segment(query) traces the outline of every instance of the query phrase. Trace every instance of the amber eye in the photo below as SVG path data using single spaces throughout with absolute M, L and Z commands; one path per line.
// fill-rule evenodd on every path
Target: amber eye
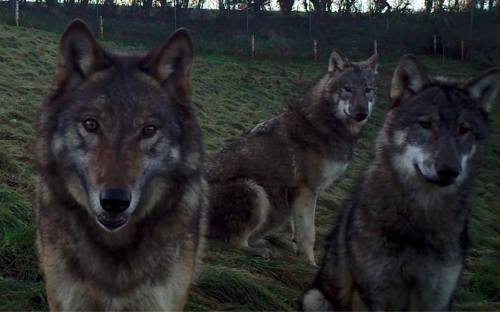
M 89 132 L 93 132 L 97 131 L 98 127 L 99 127 L 98 122 L 94 119 L 86 119 L 83 123 L 84 128 Z
M 157 131 L 157 127 L 153 125 L 148 125 L 144 127 L 142 132 L 145 137 L 151 137 L 155 135 Z
M 471 129 L 465 126 L 460 126 L 458 130 L 458 134 L 461 136 L 462 136 L 470 132 L 471 130 Z
M 419 121 L 420 126 L 424 129 L 430 129 L 432 127 L 432 123 L 429 121 Z

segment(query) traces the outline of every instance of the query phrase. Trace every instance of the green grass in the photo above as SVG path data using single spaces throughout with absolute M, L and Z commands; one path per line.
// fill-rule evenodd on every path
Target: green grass
M 34 194 L 34 177 L 31 147 L 34 137 L 33 123 L 37 109 L 50 90 L 56 57 L 58 35 L 34 29 L 0 25 L 0 310 L 38 310 L 47 308 L 44 296 L 42 279 L 38 271 L 34 242 L 35 231 L 31 211 Z M 209 55 L 196 58 L 193 71 L 194 89 L 193 97 L 204 132 L 209 155 L 221 146 L 224 141 L 238 135 L 245 129 L 283 110 L 285 98 L 299 95 L 325 68 L 324 63 L 292 62 L 284 69 L 280 63 L 264 61 L 252 62 L 246 59 Z M 295 308 L 302 292 L 314 277 L 314 269 L 304 264 L 285 251 L 277 258 L 265 259 L 248 255 L 218 242 L 210 242 L 202 272 L 190 295 L 187 310 L 290 310 Z M 462 278 L 455 306 L 457 310 L 494 310 L 498 308 L 500 287 L 498 255 L 499 229 L 498 166 L 499 150 L 498 115 L 495 111 L 492 131 L 471 205 L 470 233 L 473 246 L 468 255 L 466 269 Z M 355 156 L 345 177 L 332 188 L 322 194 L 319 203 L 317 219 L 318 232 L 317 257 L 321 254 L 321 240 L 334 223 L 336 214 L 343 199 L 348 195 L 356 175 L 363 171 L 370 159 L 374 137 L 383 120 L 384 112 L 388 106 L 389 81 L 397 59 L 382 59 L 380 71 L 380 96 L 374 113 L 355 151 Z M 451 73 L 458 75 L 467 75 L 478 72 L 481 68 L 473 65 L 446 60 L 442 65 L 440 59 L 421 57 L 435 74 Z M 113 49 L 130 50 L 134 49 L 104 42 L 105 46 Z

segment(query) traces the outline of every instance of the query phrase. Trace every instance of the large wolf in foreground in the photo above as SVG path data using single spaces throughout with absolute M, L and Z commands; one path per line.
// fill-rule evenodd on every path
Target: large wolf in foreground
M 317 195 L 344 172 L 352 156 L 355 143 L 375 101 L 376 93 L 376 76 L 377 54 L 359 63 L 350 62 L 336 50 L 330 56 L 328 71 L 297 104 L 291 105 L 286 112 L 275 118 L 263 122 L 222 149 L 208 166 L 207 178 L 210 184 L 210 236 L 228 241 L 238 247 L 247 249 L 260 255 L 269 256 L 270 252 L 265 239 L 269 233 L 285 223 L 293 214 L 294 234 L 300 256 L 310 263 L 315 264 L 313 249 L 315 237 L 314 219 Z
M 454 82 L 431 78 L 420 63 L 412 56 L 403 56 L 394 74 L 391 92 L 392 104 L 376 143 L 376 155 L 365 176 L 346 203 L 335 230 L 330 234 L 323 263 L 312 288 L 304 294 L 303 307 L 305 311 L 330 310 L 437 310 L 450 309 L 453 296 L 462 268 L 468 243 L 467 228 L 468 212 L 466 205 L 470 187 L 488 131 L 488 116 L 498 91 L 498 70 L 490 70 L 475 78 L 459 82 Z
M 201 175 L 202 137 L 189 99 L 191 84 L 190 73 L 193 55 L 191 39 L 186 30 L 179 30 L 160 48 L 142 56 L 128 56 L 108 53 L 100 47 L 85 24 L 77 19 L 68 27 L 61 40 L 55 91 L 43 105 L 37 121 L 38 135 L 36 158 L 39 177 L 36 208 L 37 242 L 41 266 L 45 279 L 50 310 L 181 310 L 185 303 L 195 267 L 202 251 L 206 207 L 206 183 Z

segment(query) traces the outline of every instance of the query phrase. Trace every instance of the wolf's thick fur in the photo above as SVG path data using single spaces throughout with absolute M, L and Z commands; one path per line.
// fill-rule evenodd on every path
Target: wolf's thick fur
M 202 137 L 190 100 L 190 72 L 193 54 L 191 40 L 185 29 L 178 31 L 161 48 L 142 56 L 117 55 L 106 52 L 98 44 L 85 24 L 77 19 L 68 27 L 61 40 L 55 90 L 43 105 L 37 121 L 38 137 L 35 149 L 39 178 L 36 203 L 37 243 L 50 310 L 183 310 L 195 267 L 201 256 L 206 225 L 207 185 L 202 175 L 201 164 L 203 157 Z
M 239 247 L 248 249 L 264 256 L 270 255 L 264 239 L 270 232 L 283 224 L 293 215 L 294 227 L 294 236 L 300 255 L 311 264 L 315 264 L 313 251 L 315 236 L 314 219 L 316 200 L 320 191 L 328 186 L 344 172 L 352 156 L 354 145 L 374 103 L 376 94 L 375 72 L 377 59 L 375 54 L 365 62 L 352 63 L 345 59 L 338 51 L 334 51 L 330 58 L 328 71 L 310 90 L 301 101 L 289 107 L 287 111 L 279 116 L 261 123 L 222 149 L 210 163 L 207 178 L 211 186 L 210 199 L 210 236 L 228 241 Z
M 453 296 L 462 268 L 468 243 L 467 228 L 468 213 L 466 202 L 487 132 L 487 117 L 498 91 L 497 70 L 491 70 L 473 79 L 460 82 L 443 81 L 429 77 L 421 64 L 411 55 L 402 58 L 394 74 L 391 93 L 393 103 L 376 143 L 375 159 L 345 205 L 336 227 L 327 240 L 326 253 L 320 270 L 312 288 L 305 293 L 302 306 L 306 311 L 331 310 L 437 310 L 450 309 Z

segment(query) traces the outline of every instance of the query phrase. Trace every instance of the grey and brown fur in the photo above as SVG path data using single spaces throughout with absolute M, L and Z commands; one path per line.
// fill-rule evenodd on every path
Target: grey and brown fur
M 431 78 L 415 57 L 408 55 L 402 58 L 394 74 L 391 91 L 392 106 L 388 111 L 384 125 L 378 136 L 375 149 L 375 159 L 345 205 L 336 227 L 328 239 L 323 263 L 312 288 L 306 292 L 302 304 L 305 311 L 351 310 L 449 310 L 462 269 L 468 244 L 467 228 L 468 212 L 466 205 L 471 186 L 488 132 L 488 116 L 498 91 L 498 70 L 494 69 L 468 80 L 457 82 Z
M 36 206 L 37 244 L 50 310 L 57 311 L 183 310 L 195 268 L 203 250 L 207 202 L 207 185 L 202 174 L 203 149 L 201 132 L 189 99 L 191 84 L 190 74 L 193 56 L 191 38 L 185 30 L 179 30 L 160 48 L 144 55 L 118 55 L 102 50 L 83 21 L 75 20 L 67 29 L 61 39 L 54 92 L 43 104 L 37 120 L 38 137 L 35 146 L 38 180 Z
M 301 100 L 289 106 L 288 110 L 282 114 L 259 124 L 218 152 L 210 163 L 207 175 L 211 188 L 210 197 L 210 235 L 264 256 L 271 255 L 265 238 L 293 216 L 294 235 L 299 255 L 311 264 L 315 264 L 313 249 L 315 238 L 314 217 L 317 197 L 321 191 L 342 175 L 352 157 L 354 145 L 367 119 L 376 97 L 376 76 L 377 54 L 359 63 L 350 62 L 335 50 L 329 60 L 328 72 L 315 84 Z

